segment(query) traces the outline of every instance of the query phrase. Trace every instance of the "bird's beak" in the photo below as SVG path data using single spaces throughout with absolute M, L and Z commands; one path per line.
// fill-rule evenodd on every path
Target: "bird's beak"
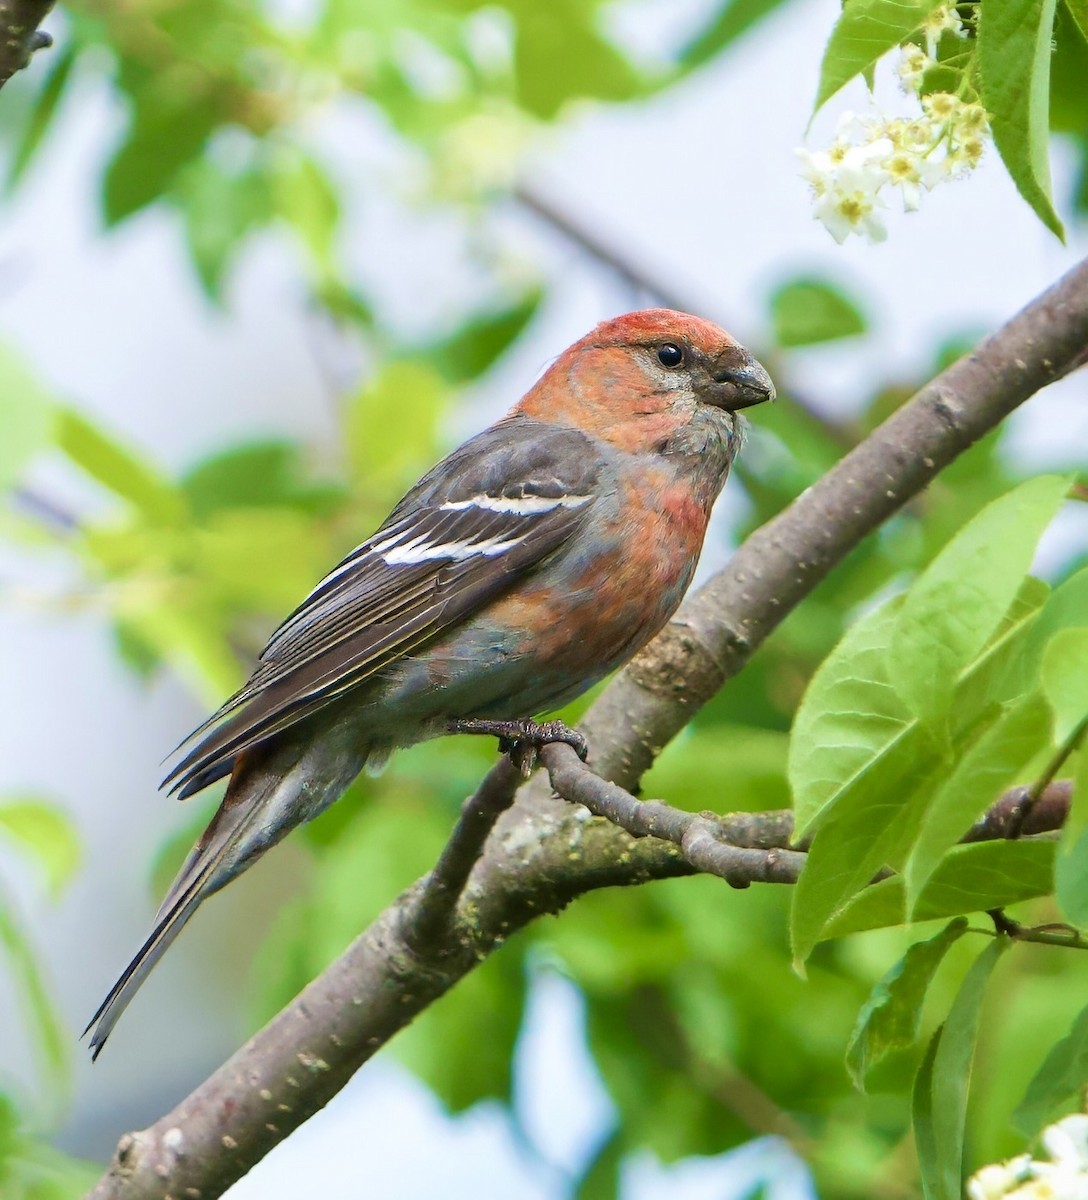
M 708 390 L 707 400 L 714 405 L 733 412 L 767 401 L 774 401 L 776 390 L 770 376 L 762 365 L 746 351 L 731 351 L 718 359 L 711 367 L 712 384 Z

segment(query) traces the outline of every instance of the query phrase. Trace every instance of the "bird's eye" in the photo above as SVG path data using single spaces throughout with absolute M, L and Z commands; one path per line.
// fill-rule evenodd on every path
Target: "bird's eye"
M 683 361 L 684 357 L 683 352 L 679 346 L 671 343 L 665 343 L 658 348 L 657 353 L 657 358 L 662 365 L 668 368 L 674 368 L 680 365 Z

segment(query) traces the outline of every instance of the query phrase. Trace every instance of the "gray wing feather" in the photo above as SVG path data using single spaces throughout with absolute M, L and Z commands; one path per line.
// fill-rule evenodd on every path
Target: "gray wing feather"
M 418 484 L 375 534 L 349 554 L 272 634 L 249 681 L 182 745 L 201 739 L 175 765 L 163 784 L 187 797 L 230 771 L 238 754 L 320 710 L 388 665 L 488 603 L 570 538 L 588 516 L 599 480 L 599 454 L 583 434 L 515 417 L 470 440 Z

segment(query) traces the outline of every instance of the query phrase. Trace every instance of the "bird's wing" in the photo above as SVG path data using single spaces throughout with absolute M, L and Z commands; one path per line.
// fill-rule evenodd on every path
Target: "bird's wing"
M 175 765 L 163 783 L 186 797 L 229 772 L 237 754 L 319 710 L 393 661 L 471 615 L 526 574 L 581 527 L 597 496 L 600 459 L 595 447 L 583 434 L 515 416 L 469 441 L 424 478 L 377 531 L 328 574 L 270 638 L 249 681 L 181 745 L 200 739 Z

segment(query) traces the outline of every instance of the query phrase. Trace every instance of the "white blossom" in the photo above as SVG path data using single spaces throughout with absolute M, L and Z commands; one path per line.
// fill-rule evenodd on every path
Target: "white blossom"
M 841 114 L 833 143 L 825 150 L 798 150 L 802 176 L 812 187 L 815 215 L 840 244 L 853 232 L 878 242 L 886 237 L 883 211 L 887 208 L 885 193 L 897 190 L 905 212 L 918 210 L 922 194 L 944 181 L 958 179 L 973 170 L 981 160 L 989 133 L 988 115 L 981 104 L 965 101 L 952 92 L 935 92 L 920 98 L 921 114 L 913 118 L 888 117 L 877 112 L 866 117 L 850 111 Z M 916 46 L 905 47 L 901 77 L 918 78 L 934 62 Z
M 1072 1114 L 1043 1130 L 1041 1141 L 1049 1160 L 1034 1160 L 1027 1153 L 1004 1163 L 987 1165 L 974 1174 L 967 1184 L 968 1200 L 1088 1200 L 1088 1114 Z
M 927 53 L 931 58 L 935 57 L 937 46 L 944 32 L 948 31 L 957 37 L 964 38 L 968 35 L 955 8 L 951 6 L 938 6 L 928 15 L 922 26 L 926 41 Z

